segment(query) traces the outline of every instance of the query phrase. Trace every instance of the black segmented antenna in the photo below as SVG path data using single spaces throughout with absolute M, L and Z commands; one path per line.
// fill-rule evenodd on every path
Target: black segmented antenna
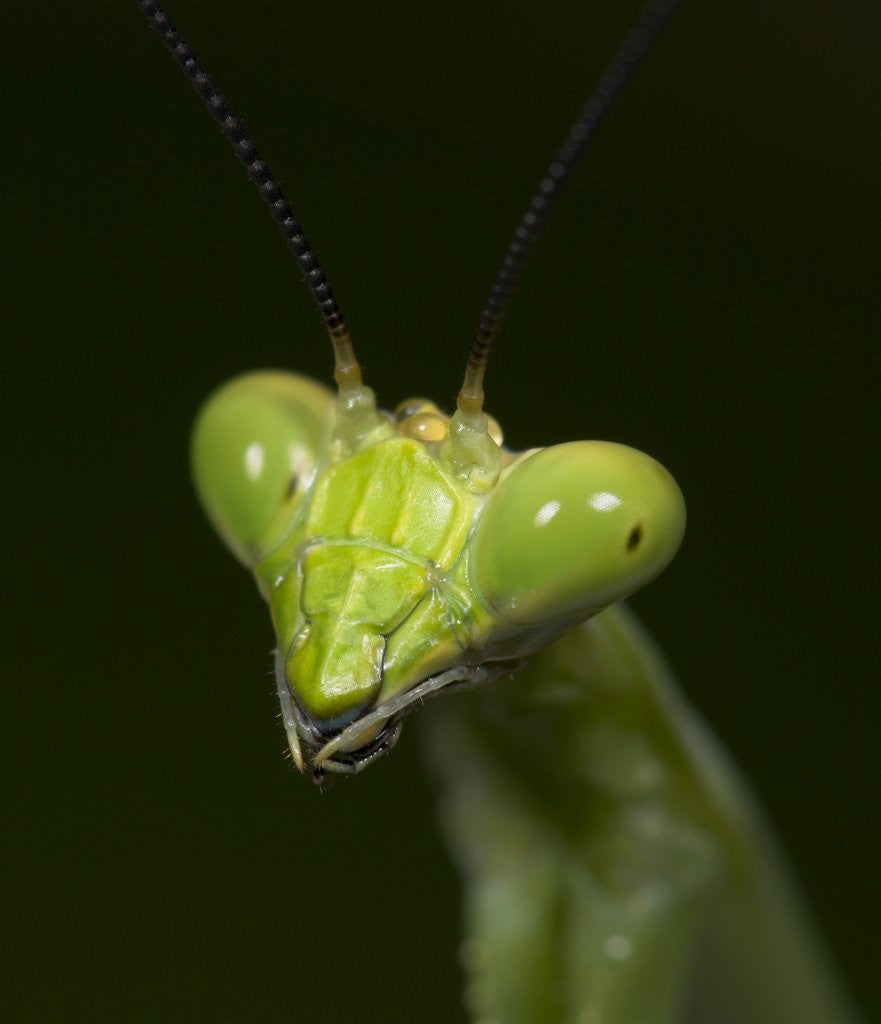
M 506 316 L 514 290 L 543 227 L 555 205 L 562 187 L 571 176 L 600 122 L 681 0 L 650 0 L 619 47 L 569 131 L 565 141 L 548 168 L 517 227 L 481 315 L 470 352 L 463 384 L 458 397 L 459 409 L 470 414 L 480 411 L 483 401 L 483 379 L 491 345 Z
M 268 206 L 289 249 L 296 259 L 310 292 L 318 307 L 333 345 L 335 360 L 335 378 L 340 389 L 358 388 L 361 384 L 361 370 L 356 358 L 348 329 L 320 264 L 280 187 L 238 118 L 233 114 L 226 99 L 220 94 L 212 77 L 205 72 L 192 50 L 159 5 L 151 0 L 138 0 L 138 5 L 162 39 L 177 63 L 191 82 L 196 93 L 205 101 L 208 111 L 219 124 L 226 139 L 232 146 L 237 157 L 246 168 L 250 179 Z

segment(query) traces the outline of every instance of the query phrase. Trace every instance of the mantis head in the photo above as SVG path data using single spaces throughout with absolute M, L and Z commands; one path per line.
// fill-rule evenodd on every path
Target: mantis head
M 365 386 L 349 332 L 314 250 L 264 159 L 190 48 L 155 0 L 140 0 L 140 6 L 206 105 L 267 205 L 318 307 L 333 349 L 337 395 L 296 375 L 268 372 L 241 377 L 218 391 L 205 405 L 195 426 L 192 454 L 196 488 L 208 516 L 236 557 L 251 568 L 270 606 L 278 644 L 277 685 L 292 755 L 302 769 L 305 751 L 316 777 L 326 768 L 356 772 L 395 741 L 401 715 L 441 688 L 475 684 L 553 639 L 561 631 L 641 587 L 670 560 L 685 527 L 683 500 L 672 478 L 651 458 L 621 445 L 581 441 L 515 457 L 502 449 L 483 408 L 486 361 L 529 255 L 556 201 L 600 122 L 675 5 L 675 0 L 654 0 L 624 40 L 571 129 L 521 219 L 477 324 L 455 413 L 449 419 L 428 403 L 405 403 L 397 418 L 378 410 L 372 391 Z
M 400 415 L 381 414 L 366 436 L 352 444 L 345 411 L 328 390 L 296 375 L 264 372 L 239 377 L 216 392 L 201 410 L 193 435 L 193 470 L 202 505 L 227 545 L 254 573 L 272 611 L 279 651 L 276 668 L 279 694 L 296 762 L 311 758 L 314 770 L 358 771 L 386 750 L 398 735 L 401 716 L 438 691 L 475 685 L 501 673 L 578 622 L 634 592 L 661 571 L 678 549 L 685 524 L 684 503 L 675 481 L 656 460 L 624 445 L 586 440 L 514 455 L 487 434 L 476 451 L 456 446 L 455 422 L 428 403 L 403 402 Z M 474 473 L 473 462 L 501 467 L 495 474 Z

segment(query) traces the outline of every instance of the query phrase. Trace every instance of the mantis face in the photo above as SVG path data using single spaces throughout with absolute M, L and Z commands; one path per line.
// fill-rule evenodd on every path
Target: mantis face
M 438 690 L 473 685 L 505 670 L 577 622 L 633 592 L 659 573 L 678 549 L 684 527 L 684 505 L 676 482 L 655 460 L 627 446 L 589 440 L 518 454 L 499 451 L 499 470 L 491 482 L 458 471 L 461 459 L 450 457 L 450 420 L 428 402 L 404 402 L 397 416 L 380 414 L 365 436 L 353 442 L 340 427 L 340 408 L 330 392 L 304 378 L 282 373 L 255 373 L 232 381 L 211 397 L 200 414 L 193 435 L 193 469 L 199 495 L 208 516 L 232 553 L 252 569 L 270 606 L 278 644 L 277 680 L 295 761 L 303 766 L 303 747 L 315 770 L 357 771 L 395 742 L 401 715 Z

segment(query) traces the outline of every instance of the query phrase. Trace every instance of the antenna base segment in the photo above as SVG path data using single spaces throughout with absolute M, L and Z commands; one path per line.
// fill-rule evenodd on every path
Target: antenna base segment
M 501 462 L 500 448 L 490 435 L 488 417 L 478 408 L 475 412 L 459 408 L 450 419 L 448 436 L 442 443 L 440 453 L 442 462 L 446 469 L 466 486 L 472 493 L 481 494 L 487 492 L 493 488 L 498 479 Z

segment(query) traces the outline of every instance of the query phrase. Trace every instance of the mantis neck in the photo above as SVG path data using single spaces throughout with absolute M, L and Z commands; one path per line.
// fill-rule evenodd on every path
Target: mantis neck
M 480 691 L 437 703 L 427 718 L 430 757 L 442 784 L 442 818 L 448 840 L 464 876 L 467 939 L 462 954 L 470 979 L 468 998 L 474 1018 L 506 1024 L 608 1024 L 712 1022 L 716 1024 L 852 1024 L 856 1022 L 752 800 L 723 751 L 682 699 L 661 657 L 629 612 L 619 605 L 582 624 L 530 659 L 525 669 Z

